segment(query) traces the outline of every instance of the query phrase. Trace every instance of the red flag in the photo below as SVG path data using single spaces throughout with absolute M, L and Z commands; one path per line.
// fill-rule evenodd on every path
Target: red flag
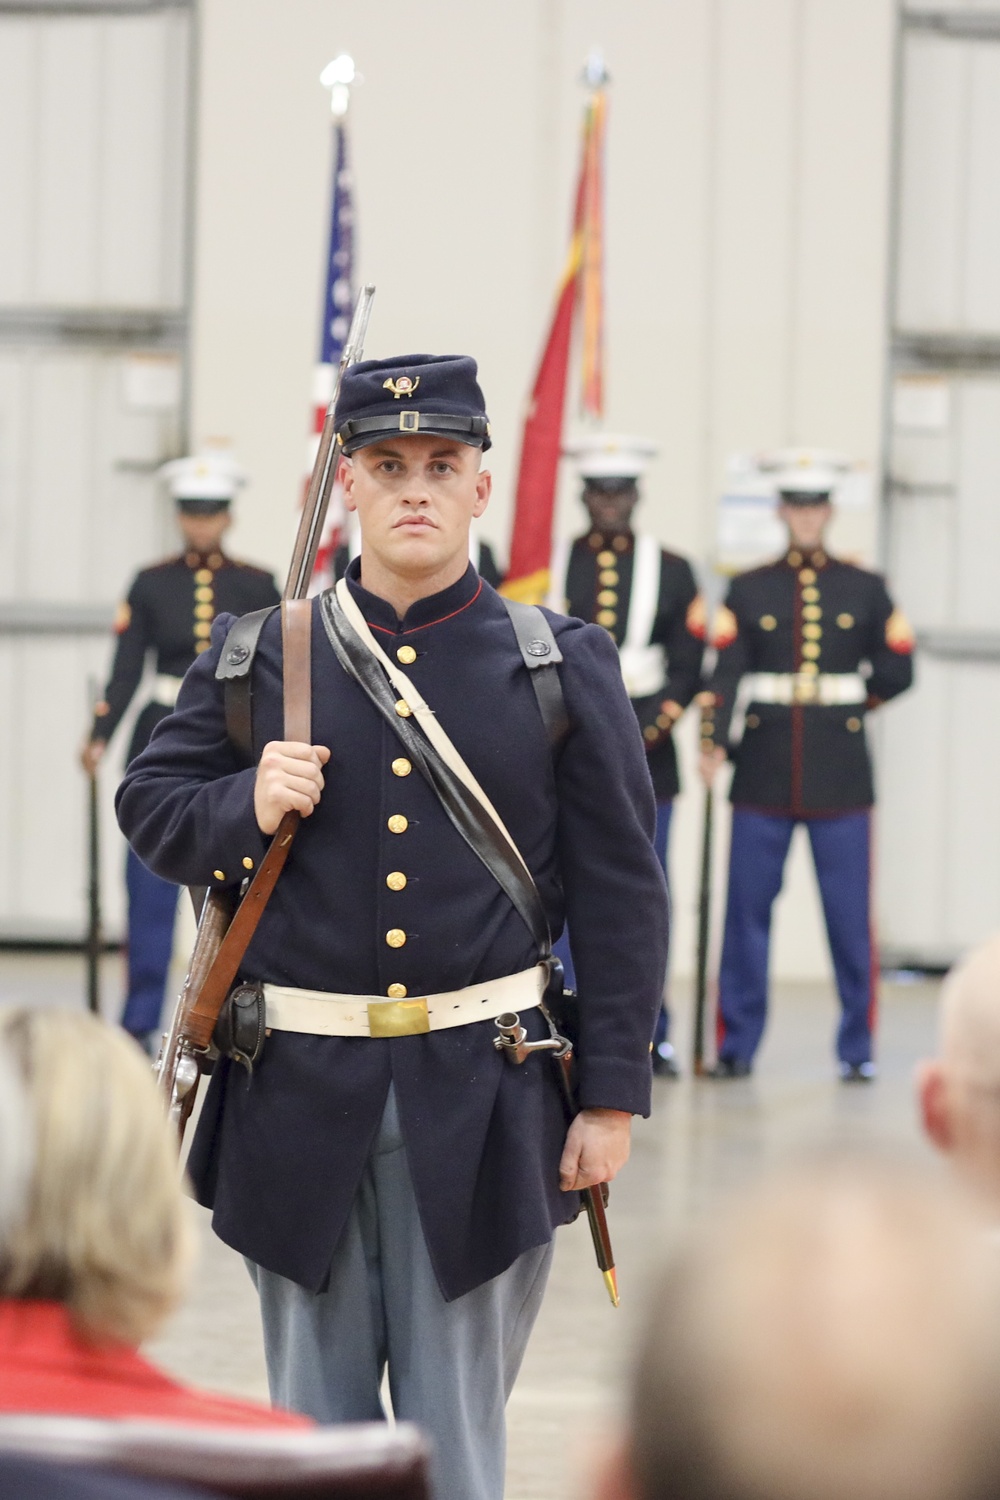
M 567 382 L 573 332 L 582 279 L 584 284 L 583 397 L 586 412 L 599 415 L 602 402 L 600 284 L 602 238 L 600 212 L 604 101 L 603 89 L 598 89 L 589 103 L 585 121 L 581 167 L 576 196 L 571 244 L 560 284 L 554 315 L 538 368 L 523 432 L 508 573 L 501 591 L 509 597 L 533 604 L 544 602 L 548 592 L 557 471 L 562 446 Z

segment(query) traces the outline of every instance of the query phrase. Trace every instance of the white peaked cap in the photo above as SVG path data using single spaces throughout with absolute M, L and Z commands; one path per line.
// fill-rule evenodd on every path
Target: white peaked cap
M 772 478 L 778 493 L 803 494 L 831 493 L 851 467 L 850 461 L 844 456 L 829 450 L 805 448 L 793 448 L 762 455 L 759 461 L 759 470 Z
M 248 479 L 247 473 L 226 450 L 218 449 L 206 449 L 205 451 L 168 462 L 157 471 L 157 477 L 164 481 L 174 499 L 232 500 L 239 489 L 245 485 Z
M 581 434 L 567 442 L 563 449 L 564 455 L 574 459 L 579 473 L 583 479 L 615 478 L 636 479 L 645 471 L 650 461 L 658 452 L 658 445 L 650 440 L 633 436 L 602 433 Z

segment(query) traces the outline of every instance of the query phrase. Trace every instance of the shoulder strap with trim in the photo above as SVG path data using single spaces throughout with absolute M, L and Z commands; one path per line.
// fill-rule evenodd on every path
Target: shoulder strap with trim
M 528 670 L 550 746 L 555 749 L 569 730 L 569 719 L 557 666 L 563 657 L 548 621 L 540 608 L 501 596 L 512 623 L 524 663 Z
M 215 675 L 224 685 L 225 718 L 228 738 L 250 765 L 255 763 L 252 720 L 253 664 L 261 632 L 267 619 L 279 606 L 273 605 L 238 618 L 230 629 L 225 641 Z

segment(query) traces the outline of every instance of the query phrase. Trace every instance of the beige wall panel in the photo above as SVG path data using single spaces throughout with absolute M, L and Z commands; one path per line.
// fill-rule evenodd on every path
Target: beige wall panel
M 1000 135 L 1000 45 L 977 46 L 971 62 L 971 90 L 969 132 L 968 196 L 962 314 L 965 326 L 978 331 L 1000 331 L 1000 151 L 996 148 Z
M 0 20 L 0 201 L 0 303 L 20 302 L 28 298 L 32 279 L 37 161 L 37 136 L 25 123 L 33 116 L 39 62 L 37 29 L 29 20 L 8 17 Z
M 90 18 L 74 18 L 56 23 L 40 21 L 40 65 L 36 128 L 39 134 L 35 265 L 28 300 L 40 303 L 93 303 L 97 289 L 99 259 L 98 208 L 101 186 L 101 98 L 106 62 L 104 22 Z

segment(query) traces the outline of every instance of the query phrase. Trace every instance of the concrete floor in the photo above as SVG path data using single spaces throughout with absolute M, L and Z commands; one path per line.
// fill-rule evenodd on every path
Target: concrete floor
M 836 1009 L 831 989 L 823 985 L 778 987 L 767 1038 L 754 1077 L 743 1082 L 656 1081 L 652 1119 L 637 1122 L 632 1159 L 613 1189 L 610 1216 L 623 1302 L 618 1313 L 607 1302 L 584 1221 L 560 1232 L 549 1293 L 509 1408 L 509 1500 L 566 1500 L 586 1494 L 586 1471 L 597 1444 L 613 1424 L 633 1332 L 651 1269 L 685 1225 L 719 1194 L 790 1150 L 813 1141 L 903 1142 L 922 1152 L 913 1110 L 911 1080 L 914 1062 L 933 1049 L 936 984 L 888 982 L 883 985 L 880 1033 L 880 1078 L 875 1085 L 846 1087 L 836 1081 L 831 1054 Z M 202 1246 L 198 1277 L 190 1296 L 148 1352 L 183 1379 L 233 1393 L 267 1398 L 254 1296 L 240 1260 L 212 1236 L 205 1216 L 197 1209 Z M 78 958 L 0 955 L 0 1003 L 82 1005 L 83 965 Z M 677 1040 L 682 1058 L 688 1058 L 690 995 L 677 987 Z M 117 961 L 108 959 L 104 987 L 110 1010 L 119 984 Z

